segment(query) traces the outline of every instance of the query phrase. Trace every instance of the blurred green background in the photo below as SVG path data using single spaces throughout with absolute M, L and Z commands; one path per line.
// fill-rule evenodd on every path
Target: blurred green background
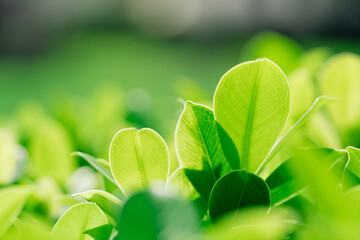
M 174 144 L 175 127 L 185 100 L 191 100 L 211 107 L 212 96 L 221 76 L 232 67 L 241 62 L 266 57 L 277 63 L 287 75 L 294 88 L 300 89 L 294 99 L 297 105 L 288 122 L 287 129 L 303 114 L 318 94 L 315 83 L 321 66 L 330 56 L 343 52 L 360 53 L 360 4 L 356 1 L 347 0 L 301 1 L 268 1 L 264 0 L 222 1 L 172 1 L 158 0 L 149 2 L 141 0 L 104 1 L 94 0 L 89 2 L 79 1 L 5 0 L 0 3 L 0 187 L 5 191 L 8 185 L 31 186 L 36 188 L 35 192 L 27 203 L 21 218 L 26 219 L 35 216 L 50 229 L 61 214 L 78 201 L 71 198 L 71 194 L 92 189 L 103 189 L 119 197 L 118 188 L 97 172 L 83 159 L 70 155 L 77 150 L 107 160 L 110 141 L 117 131 L 127 127 L 152 128 L 163 136 L 169 146 L 171 157 L 171 172 L 178 167 Z M 351 145 L 359 147 L 360 139 L 359 128 L 333 134 L 322 120 L 316 119 L 308 132 L 303 128 L 301 133 L 310 138 L 311 146 L 341 148 Z M 304 143 L 301 136 L 293 142 Z

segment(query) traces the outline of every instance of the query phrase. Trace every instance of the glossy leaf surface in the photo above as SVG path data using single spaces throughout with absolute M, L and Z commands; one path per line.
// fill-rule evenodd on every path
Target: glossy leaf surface
M 176 147 L 178 158 L 190 181 L 194 183 L 194 187 L 198 190 L 199 185 L 203 188 L 199 191 L 207 199 L 214 184 L 219 177 L 231 170 L 229 165 L 222 150 L 216 124 L 212 110 L 204 106 L 187 101 L 185 104 L 184 110 L 179 120 L 176 131 Z M 200 184 L 193 182 L 195 181 L 200 181 Z
M 270 207 L 270 192 L 268 187 L 266 183 L 259 177 L 253 174 L 247 172 L 243 170 L 235 170 L 220 178 L 215 185 L 212 190 L 209 202 L 209 213 L 212 220 L 214 220 L 222 215 L 242 208 L 256 205 L 257 206 Z
M 241 162 L 241 168 L 254 173 L 268 153 L 280 134 L 284 126 L 289 113 L 290 103 L 290 90 L 288 82 L 282 70 L 275 64 L 269 60 L 265 59 L 259 59 L 259 60 L 242 63 L 229 70 L 221 79 L 215 92 L 214 99 L 214 106 L 215 118 L 222 127 L 229 135 L 234 142 L 238 150 Z
M 53 229 L 52 232 L 56 240 L 94 240 L 92 239 L 101 240 L 108 240 L 110 235 L 110 231 L 107 219 L 105 215 L 97 205 L 93 203 L 81 203 L 72 207 L 58 220 Z
M 89 202 L 92 202 L 97 204 L 105 214 L 113 225 L 116 225 L 118 220 L 119 220 L 122 207 L 123 204 L 121 200 L 120 200 L 114 196 L 104 191 L 98 190 L 90 190 L 90 191 L 74 194 L 74 196 L 83 198 L 84 199 Z
M 114 137 L 111 143 L 110 150 L 110 167 L 115 180 L 127 196 L 128 196 L 137 191 L 148 188 L 152 183 L 160 181 L 166 182 L 169 170 L 169 155 L 167 146 L 163 139 L 154 131 L 150 129 L 144 129 L 138 130 L 131 128 L 119 131 Z

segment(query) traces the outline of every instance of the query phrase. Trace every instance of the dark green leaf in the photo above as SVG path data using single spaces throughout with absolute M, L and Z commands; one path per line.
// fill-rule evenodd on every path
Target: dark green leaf
M 176 149 L 179 161 L 190 181 L 198 192 L 206 199 L 208 199 L 212 188 L 218 178 L 231 170 L 222 149 L 212 110 L 204 106 L 187 101 L 185 104 L 184 110 L 178 122 L 176 130 Z
M 254 174 L 248 173 L 244 170 L 235 170 L 220 178 L 217 182 L 213 188 L 210 196 L 209 205 L 209 213 L 212 220 L 214 220 L 222 215 L 232 211 L 236 211 L 238 209 L 255 205 L 259 205 L 267 207 L 271 206 L 270 205 L 270 191 L 267 185 L 264 180 Z

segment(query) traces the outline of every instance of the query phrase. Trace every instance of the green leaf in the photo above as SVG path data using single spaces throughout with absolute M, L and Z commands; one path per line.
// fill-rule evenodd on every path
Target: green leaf
M 71 155 L 80 157 L 84 159 L 93 167 L 101 173 L 108 179 L 112 182 L 116 184 L 111 172 L 109 162 L 103 159 L 97 158 L 94 157 L 88 154 L 80 152 L 75 152 Z
M 309 120 L 309 118 L 321 108 L 330 103 L 339 100 L 337 99 L 332 97 L 326 96 L 321 96 L 317 98 L 316 98 L 313 104 L 296 122 L 287 132 L 278 139 L 272 148 L 269 153 L 256 171 L 255 173 L 260 175 L 265 178 L 275 170 L 278 165 L 273 162 L 272 160 L 273 158 L 276 154 L 283 146 L 290 137 Z M 267 166 L 267 173 L 265 174 L 261 173 L 266 165 L 275 165 L 272 167 Z
M 240 159 L 239 154 L 235 145 L 233 141 L 226 131 L 222 128 L 222 127 L 217 121 L 216 123 L 217 129 L 223 151 L 226 157 L 226 158 L 230 165 L 233 169 L 234 170 L 240 169 Z
M 133 195 L 125 204 L 121 216 L 120 225 L 119 238 L 123 240 L 131 240 L 135 239 L 148 240 L 162 239 L 171 240 L 177 240 L 188 239 L 196 233 L 199 227 L 200 223 L 197 213 L 193 206 L 178 199 L 173 198 L 148 192 L 143 192 Z
M 17 162 L 18 149 L 17 140 L 15 135 L 11 130 L 4 128 L 0 128 L 0 185 L 3 185 L 11 183 L 15 178 L 15 177 L 17 170 L 18 165 Z
M 187 177 L 185 172 L 183 168 L 178 168 L 169 178 L 167 182 L 166 190 L 172 193 L 175 193 L 183 199 L 186 200 L 194 199 L 200 197 L 199 193 L 197 192 L 192 184 Z
M 209 205 L 209 213 L 212 220 L 214 220 L 224 214 L 242 208 L 256 205 L 257 206 L 262 205 L 260 206 L 269 207 L 270 205 L 270 191 L 267 185 L 264 180 L 257 176 L 253 174 L 247 172 L 243 170 L 235 170 L 220 178 L 217 182 L 213 188 L 210 196 Z
M 360 178 L 360 149 L 353 147 L 347 147 L 346 149 L 348 153 L 348 161 L 346 165 L 346 169 L 350 171 L 354 174 L 359 178 Z
M 126 200 L 126 197 L 124 193 L 119 189 L 117 184 L 111 172 L 109 161 L 100 158 L 96 158 L 88 154 L 80 152 L 75 152 L 71 155 L 80 157 L 84 159 L 93 167 L 105 176 L 109 181 L 113 183 L 114 188 L 116 188 L 117 195 L 120 199 L 121 200 Z
M 183 113 L 181 115 L 176 130 L 176 145 L 177 155 L 182 168 L 185 168 L 185 173 L 189 174 L 192 176 L 188 179 L 193 183 L 193 179 L 202 183 L 199 186 L 203 189 L 198 192 L 203 194 L 204 198 L 208 199 L 212 188 L 218 178 L 231 170 L 231 168 L 228 163 L 222 150 L 214 116 L 212 110 L 202 105 L 186 101 Z M 195 188 L 198 190 L 197 184 L 193 184 Z
M 13 225 L 4 235 L 0 237 L 1 240 L 24 240 L 22 239 L 31 240 L 55 240 L 51 234 L 52 225 L 47 219 L 39 218 L 39 216 L 25 212 L 23 212 L 20 219 L 17 219 Z
M 80 197 L 86 200 L 86 201 L 96 203 L 106 215 L 110 223 L 115 226 L 117 225 L 117 221 L 120 219 L 120 215 L 122 207 L 123 204 L 121 200 L 110 194 L 104 191 L 100 190 L 91 190 L 85 192 L 79 193 L 72 195 L 75 197 Z
M 289 200 L 298 195 L 300 190 L 304 188 L 304 185 L 302 180 L 298 178 L 285 182 L 284 184 L 283 184 L 271 189 L 271 205 L 273 206 L 277 206 Z
M 116 182 L 124 192 L 128 196 L 137 191 L 148 188 L 152 183 L 160 181 L 166 182 L 169 172 L 170 163 L 168 149 L 164 140 L 154 130 L 145 128 L 140 130 L 130 128 L 119 131 L 114 137 L 110 146 L 110 164 L 112 173 Z
M 304 179 L 293 175 L 291 169 L 291 161 L 293 161 L 293 157 L 279 166 L 268 178 L 267 176 L 266 182 L 271 190 L 271 202 L 272 206 L 277 206 L 291 199 L 299 194 L 301 190 L 306 187 Z M 329 171 L 337 171 L 336 166 L 339 165 L 339 168 L 344 169 L 344 165 L 342 165 L 338 160 L 347 153 L 342 150 L 338 150 L 327 148 L 317 148 L 313 149 L 307 149 L 303 151 L 307 152 L 320 155 Z
M 328 107 L 329 111 L 337 126 L 342 129 L 347 129 L 358 126 L 360 117 L 360 111 L 355 110 L 360 108 L 360 98 L 359 94 L 360 84 L 360 57 L 357 55 L 349 53 L 342 53 L 344 54 L 339 54 L 332 57 L 324 64 L 318 78 L 321 92 L 327 95 L 337 97 L 341 99 L 341 101 Z
M 208 206 L 207 199 L 206 199 L 200 195 L 198 191 L 196 190 L 186 174 L 185 169 L 181 168 L 178 168 L 170 177 L 168 180 L 166 187 L 166 191 L 170 193 L 178 196 L 182 199 L 187 200 L 191 200 L 191 201 L 196 207 L 200 215 L 203 216 L 206 214 L 207 210 L 207 204 Z
M 333 171 L 329 171 L 329 167 L 332 167 L 327 158 L 332 158 L 339 154 L 325 149 L 323 150 L 307 151 L 294 149 L 294 158 L 288 163 L 291 163 L 291 171 L 293 175 L 301 178 L 308 187 L 309 191 L 307 193 L 309 194 L 308 198 L 312 199 L 316 205 L 316 207 L 321 216 L 327 216 L 334 217 L 339 219 L 342 218 L 346 219 L 351 213 L 351 204 L 347 202 L 342 193 L 342 189 L 339 187 L 339 183 L 341 183 L 343 176 L 342 172 Z
M 0 189 L 0 204 L 1 202 L 0 209 L 0 236 L 4 234 L 9 228 L 11 226 L 22 210 L 25 203 L 29 195 L 31 194 L 31 190 L 27 187 L 18 186 L 9 187 Z
M 108 225 L 108 221 L 105 215 L 97 205 L 93 203 L 81 203 L 72 207 L 58 220 L 53 229 L 52 232 L 57 239 L 62 240 L 89 240 L 93 239 L 102 240 L 108 240 L 110 236 L 110 230 Z M 89 230 L 91 233 L 91 237 L 88 233 Z
M 29 152 L 37 173 L 40 176 L 51 176 L 61 183 L 65 182 L 75 169 L 75 163 L 71 156 L 73 146 L 72 145 L 70 135 L 62 125 L 56 121 L 51 119 L 41 120 L 33 131 L 30 137 Z
M 250 172 L 254 172 L 265 158 L 280 134 L 284 126 L 289 113 L 290 103 L 290 90 L 288 82 L 284 74 L 278 66 L 269 60 L 265 59 L 259 59 L 259 60 L 242 63 L 229 70 L 221 79 L 215 92 L 214 99 L 214 107 L 215 117 L 217 121 L 228 134 L 236 145 L 241 161 L 240 167 Z

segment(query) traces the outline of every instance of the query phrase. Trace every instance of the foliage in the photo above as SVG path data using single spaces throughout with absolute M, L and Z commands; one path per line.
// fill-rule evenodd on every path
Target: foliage
M 322 48 L 305 52 L 292 40 L 274 33 L 266 33 L 256 37 L 246 45 L 251 48 L 242 51 L 244 58 L 262 58 L 238 64 L 223 75 L 214 93 L 213 108 L 187 100 L 176 126 L 174 142 L 164 140 L 157 132 L 148 128 L 128 128 L 126 121 L 118 118 L 117 100 L 108 105 L 109 98 L 101 93 L 97 103 L 102 115 L 92 119 L 92 107 L 87 108 L 89 113 L 78 119 L 64 116 L 61 122 L 52 118 L 36 105 L 19 110 L 20 127 L 0 128 L 0 203 L 0 239 L 64 239 L 141 239 L 158 240 L 197 239 L 204 240 L 229 239 L 355 239 L 359 234 L 360 136 L 359 94 L 360 89 L 359 56 L 351 53 L 342 53 L 329 58 L 329 50 Z M 107 144 L 109 148 L 108 161 L 103 153 L 104 138 L 121 121 L 122 128 Z M 98 129 L 92 134 L 87 130 L 107 125 L 104 134 Z M 78 184 L 78 188 L 69 188 L 73 184 Z M 75 148 L 80 151 L 69 155 Z M 78 175 L 84 168 L 86 173 Z M 71 189 L 82 189 L 78 193 Z M 285 73 L 277 64 L 277 60 Z

